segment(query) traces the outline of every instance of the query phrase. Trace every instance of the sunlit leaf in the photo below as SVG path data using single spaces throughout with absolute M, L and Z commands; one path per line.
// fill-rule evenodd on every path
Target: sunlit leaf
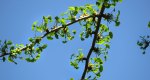
M 119 2 L 122 2 L 124 0 L 119 0 Z
M 48 17 L 43 16 L 44 21 L 47 25 L 48 23 Z
M 101 58 L 94 58 L 94 60 L 96 63 L 103 64 L 103 62 Z
M 39 54 L 37 54 L 36 59 L 39 59 L 41 55 Z
M 70 78 L 70 80 L 74 80 L 74 78 Z
M 63 17 L 61 20 L 60 18 L 60 21 L 62 25 L 66 25 L 66 21 Z
M 70 64 L 72 66 L 76 69 L 80 68 L 78 67 L 78 63 L 75 61 L 71 61 Z
M 33 21 L 32 28 L 32 32 L 36 26 L 38 22 L 36 20 L 34 23 Z
M 42 27 L 38 26 L 37 25 L 36 30 L 39 32 L 43 32 L 43 31 Z
M 68 40 L 73 40 L 74 38 L 74 36 L 70 36 L 69 38 L 68 36 Z
M 75 9 L 75 7 L 69 7 L 70 12 L 71 11 L 74 11 Z

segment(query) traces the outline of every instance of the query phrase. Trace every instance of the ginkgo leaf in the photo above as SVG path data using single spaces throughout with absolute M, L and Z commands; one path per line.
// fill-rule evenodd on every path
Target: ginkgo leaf
M 149 29 L 150 27 L 150 22 L 149 20 L 148 27 Z

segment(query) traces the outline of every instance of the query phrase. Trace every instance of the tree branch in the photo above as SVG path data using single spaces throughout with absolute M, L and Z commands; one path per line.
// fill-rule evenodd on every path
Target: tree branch
M 96 28 L 94 35 L 94 36 L 93 40 L 92 45 L 88 53 L 86 60 L 84 71 L 82 75 L 81 80 L 84 80 L 85 78 L 85 77 L 88 67 L 89 60 L 92 53 L 92 51 L 93 51 L 95 46 L 98 33 L 100 27 L 102 16 L 103 18 L 103 14 L 105 9 L 104 2 L 102 6 L 102 7 L 98 15 L 98 20 Z
M 54 28 L 50 30 L 46 31 L 46 33 L 42 36 L 41 37 L 41 38 L 45 38 L 47 35 L 53 32 L 58 31 L 58 30 L 67 26 L 69 26 L 73 24 L 82 20 L 94 17 L 99 16 L 97 14 L 93 14 L 93 15 L 86 16 L 75 20 L 75 21 L 67 23 L 68 24 L 61 26 L 56 27 L 58 28 Z M 25 49 L 30 46 L 34 46 L 38 43 L 34 42 L 36 43 L 30 43 L 25 45 L 28 45 L 22 48 L 20 48 L 20 52 L 21 51 L 27 50 Z M 0 54 L 0 57 L 4 57 L 4 56 L 12 54 L 11 52 L 7 52 L 9 53 L 4 53 Z

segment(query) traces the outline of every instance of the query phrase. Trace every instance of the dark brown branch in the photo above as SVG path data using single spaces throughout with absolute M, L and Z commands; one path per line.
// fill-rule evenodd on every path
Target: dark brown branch
M 46 36 L 52 32 L 58 31 L 58 30 L 67 26 L 69 26 L 73 24 L 82 20 L 87 19 L 89 18 L 99 16 L 97 14 L 93 14 L 93 15 L 86 16 L 75 20 L 75 21 L 67 23 L 67 24 L 63 26 L 59 26 L 56 28 L 54 28 L 50 30 L 46 30 L 46 33 L 42 36 L 41 37 L 41 38 L 45 38 Z M 22 51 L 26 50 L 26 48 L 30 46 L 34 46 L 38 43 L 34 42 L 36 43 L 32 43 L 26 44 L 28 45 L 20 49 Z M 0 56 L 0 57 L 4 57 L 4 56 L 12 54 L 11 53 L 10 51 L 9 53 L 5 53 L 4 55 L 3 52 Z
M 89 60 L 93 50 L 94 50 L 94 48 L 96 43 L 97 35 L 100 27 L 102 16 L 103 18 L 102 14 L 103 15 L 105 9 L 104 2 L 102 6 L 102 7 L 98 15 L 98 20 L 96 28 L 94 35 L 94 36 L 91 48 L 90 49 L 87 56 L 84 70 L 82 75 L 81 80 L 84 80 L 85 78 L 86 73 L 88 68 Z
M 49 33 L 54 32 L 58 30 L 67 26 L 69 26 L 73 24 L 82 20 L 87 19 L 89 18 L 99 16 L 97 15 L 93 15 L 95 14 L 92 15 L 83 17 L 83 18 L 76 19 L 75 21 L 67 23 L 67 24 L 63 26 L 59 26 L 56 28 L 52 29 L 47 33 L 42 36 L 42 38 L 43 38 L 49 34 Z

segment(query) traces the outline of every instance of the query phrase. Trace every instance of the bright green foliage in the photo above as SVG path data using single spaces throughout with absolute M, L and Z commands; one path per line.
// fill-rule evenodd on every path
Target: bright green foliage
M 107 59 L 108 49 L 110 49 L 110 42 L 113 37 L 113 33 L 109 28 L 107 24 L 107 26 L 99 21 L 101 17 L 101 19 L 109 23 L 114 22 L 116 27 L 120 25 L 119 16 L 120 16 L 120 12 L 119 10 L 117 14 L 114 14 L 115 10 L 115 7 L 118 2 L 122 2 L 122 0 L 97 0 L 95 4 L 86 4 L 83 6 L 73 6 L 69 7 L 67 11 L 63 13 L 60 17 L 58 16 L 53 17 L 49 16 L 43 16 L 42 20 L 43 19 L 41 24 L 39 24 L 36 20 L 32 25 L 32 30 L 36 32 L 35 36 L 28 39 L 30 43 L 25 45 L 21 44 L 15 45 L 10 41 L 6 41 L 2 42 L 0 41 L 1 48 L 0 49 L 0 54 L 1 52 L 0 59 L 1 57 L 4 63 L 7 60 L 16 64 L 15 59 L 20 58 L 18 59 L 25 60 L 28 62 L 35 62 L 40 58 L 41 54 L 41 53 L 47 46 L 47 44 L 42 44 L 42 39 L 46 37 L 48 39 L 46 40 L 51 40 L 63 38 L 63 39 L 62 43 L 66 43 L 74 39 L 77 32 L 76 30 L 70 30 L 69 26 L 74 24 L 75 23 L 79 23 L 82 29 L 82 31 L 78 33 L 81 40 L 82 41 L 83 41 L 89 38 L 93 38 L 93 41 L 91 49 L 89 49 L 89 53 L 83 53 L 81 49 L 79 49 L 78 54 L 75 54 L 71 55 L 71 59 L 70 64 L 72 66 L 76 69 L 78 69 L 80 63 L 86 63 L 87 65 L 87 69 L 85 69 L 86 73 L 91 73 L 95 74 L 93 76 L 91 75 L 83 79 L 88 80 L 96 80 L 100 77 L 103 70 L 103 59 L 105 60 Z M 105 7 L 107 9 L 113 8 L 114 9 L 110 13 L 100 12 L 103 8 L 105 11 Z M 142 45 L 139 41 L 138 45 L 142 46 Z M 37 34 L 41 34 L 41 36 L 37 36 Z M 25 56 L 20 55 L 22 54 L 23 52 Z M 70 78 L 70 80 L 75 80 L 72 78 Z M 95 42 L 97 43 L 95 45 L 94 41 Z M 6 54 L 7 55 L 9 56 L 7 58 Z M 103 56 L 103 57 L 102 59 L 101 56 Z M 98 32 L 95 31 L 99 30 L 98 31 Z M 87 55 L 91 54 L 90 55 L 90 56 Z
M 74 78 L 70 78 L 70 80 L 74 80 Z
M 83 63 L 84 57 L 84 55 L 81 49 L 78 50 L 78 55 L 74 54 L 72 54 L 70 59 L 72 59 L 72 62 L 71 60 L 70 65 L 74 67 L 76 69 L 80 68 L 79 67 L 78 64 L 81 60 Z

